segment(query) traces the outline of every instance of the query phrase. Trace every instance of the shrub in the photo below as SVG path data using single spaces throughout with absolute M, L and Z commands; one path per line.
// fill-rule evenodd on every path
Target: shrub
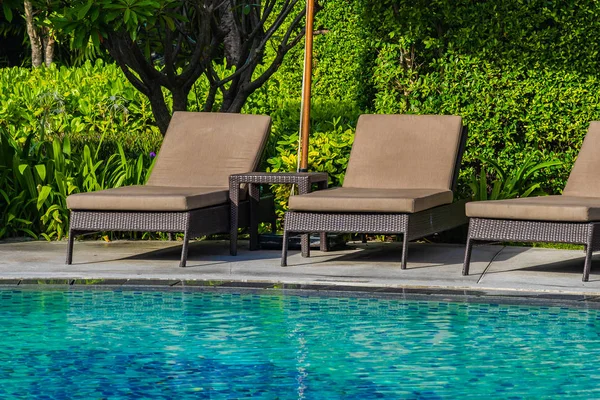
M 345 106 L 336 107 L 328 104 L 322 105 L 316 104 L 314 111 L 315 120 L 320 121 L 313 124 L 308 153 L 309 171 L 328 172 L 330 186 L 338 186 L 342 184 L 354 136 L 354 128 L 358 112 L 349 112 L 345 115 L 341 113 Z M 285 172 L 296 171 L 298 156 L 298 136 L 294 131 L 284 130 L 276 131 L 271 140 L 274 147 L 269 149 L 271 157 L 267 159 L 268 166 L 266 170 L 274 172 Z M 287 203 L 291 189 L 283 185 L 274 185 L 272 189 L 275 195 L 276 210 L 280 216 L 287 208 Z M 298 121 L 297 115 L 289 114 L 276 114 L 275 125 L 279 126 Z M 331 111 L 340 109 L 340 114 Z
M 509 199 L 513 198 L 545 195 L 546 193 L 541 191 L 541 182 L 531 183 L 539 171 L 546 168 L 563 165 L 560 161 L 554 160 L 540 163 L 536 163 L 536 157 L 540 153 L 535 151 L 529 154 L 518 168 L 512 168 L 506 171 L 495 162 L 482 157 L 478 157 L 483 164 L 479 173 L 479 177 L 473 175 L 469 184 L 472 194 L 471 200 L 473 201 Z M 488 176 L 489 170 L 484 167 L 489 167 L 492 171 L 493 180 L 488 184 Z
M 590 121 L 600 119 L 600 83 L 598 79 L 600 40 L 600 6 L 592 0 L 571 3 L 542 1 L 496 0 L 484 2 L 437 0 L 431 2 L 419 1 L 402 4 L 392 0 L 380 1 L 367 1 L 365 22 L 373 34 L 377 55 L 372 74 L 374 110 L 379 113 L 402 112 L 422 114 L 457 114 L 462 116 L 469 129 L 469 139 L 461 173 L 462 196 L 468 196 L 466 184 L 474 173 L 477 155 L 493 160 L 503 169 L 518 169 L 532 149 L 540 151 L 540 162 L 557 159 L 564 162 L 563 167 L 542 170 L 532 179 L 544 192 L 561 193 Z
M 600 7 L 596 1 L 562 2 L 507 0 L 474 1 L 466 0 L 444 0 L 401 2 L 394 0 L 326 0 L 317 16 L 315 46 L 310 169 L 329 172 L 331 186 L 342 183 L 357 117 L 362 113 L 459 114 L 469 128 L 469 138 L 459 181 L 459 197 L 471 198 L 470 182 L 477 178 L 477 193 L 481 194 L 480 160 L 485 158 L 499 167 L 493 173 L 483 172 L 490 193 L 500 170 L 507 176 L 517 172 L 534 152 L 536 165 L 558 159 L 562 164 L 536 170 L 529 177 L 519 196 L 535 186 L 535 193 L 561 193 L 590 121 L 600 119 L 600 17 Z M 135 163 L 142 156 L 143 176 L 149 163 L 148 152 L 158 150 L 162 138 L 153 123 L 148 100 L 129 84 L 117 66 L 98 62 L 77 68 L 0 69 L 0 126 L 12 148 L 24 153 L 24 160 L 35 179 L 35 168 L 51 159 L 55 138 L 63 150 L 68 138 L 71 159 L 84 151 L 86 143 L 97 161 Z M 272 133 L 261 168 L 276 171 L 295 171 L 302 72 L 302 45 L 289 52 L 277 73 L 249 98 L 242 112 L 272 115 Z M 45 222 L 35 222 L 39 197 L 25 185 L 13 191 L 15 197 L 25 190 L 29 196 L 18 201 L 30 202 L 27 213 L 13 218 L 3 235 L 22 234 L 26 228 L 34 234 L 51 232 Z M 2 164 L 0 186 L 7 194 L 22 172 L 10 162 Z M 198 81 L 188 99 L 192 111 L 200 110 L 208 82 Z M 279 212 L 283 211 L 290 190 L 275 185 Z M 20 226 L 16 218 L 31 222 Z M 265 57 L 271 56 L 272 49 L 267 48 Z M 78 182 L 77 190 L 87 190 Z M 73 182 L 83 181 L 73 175 Z M 40 182 L 42 188 L 50 183 Z
M 99 156 L 99 147 L 85 144 L 81 152 L 73 152 L 69 138 L 48 140 L 36 142 L 32 141 L 34 134 L 30 134 L 22 144 L 13 139 L 4 129 L 0 129 L 0 181 L 2 185 L 0 189 L 0 238 L 10 236 L 26 234 L 36 239 L 40 235 L 47 239 L 61 239 L 68 230 L 69 212 L 66 205 L 66 197 L 71 194 L 145 183 L 153 160 L 143 153 L 136 159 L 127 158 L 121 145 L 117 144 L 118 152 L 106 158 Z
M 148 100 L 128 83 L 117 66 L 98 61 L 93 64 L 89 62 L 78 68 L 37 68 L 32 70 L 24 68 L 6 68 L 0 70 L 0 90 L 3 94 L 0 98 L 0 125 L 12 138 L 21 143 L 33 134 L 33 141 L 43 141 L 49 139 L 69 137 L 74 149 L 80 149 L 86 143 L 96 143 L 103 142 L 102 150 L 108 156 L 117 151 L 117 143 L 121 144 L 126 154 L 135 156 L 157 150 L 162 137 L 154 125 Z

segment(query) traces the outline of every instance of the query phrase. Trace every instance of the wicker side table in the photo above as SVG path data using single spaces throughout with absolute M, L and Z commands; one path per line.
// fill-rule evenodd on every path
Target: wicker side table
M 244 184 L 248 184 L 248 188 L 250 204 L 250 250 L 254 250 L 258 248 L 258 220 L 257 215 L 259 196 L 259 186 L 263 184 L 293 184 L 297 185 L 299 194 L 305 194 L 310 192 L 313 184 L 317 184 L 318 189 L 324 189 L 328 187 L 328 173 L 318 172 L 280 173 L 255 172 L 250 173 L 236 174 L 230 176 L 230 184 L 229 191 L 231 204 L 230 239 L 230 255 L 237 255 L 238 219 L 238 214 L 240 185 Z M 310 250 L 309 235 L 304 233 L 301 237 L 301 246 L 303 255 L 308 255 Z M 326 233 L 321 233 L 321 251 L 327 251 L 326 237 Z

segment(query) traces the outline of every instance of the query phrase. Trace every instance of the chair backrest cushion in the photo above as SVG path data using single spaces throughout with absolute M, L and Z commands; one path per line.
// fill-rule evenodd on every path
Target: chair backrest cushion
M 210 186 L 228 188 L 229 176 L 236 173 L 253 172 L 257 167 L 269 134 L 271 120 L 270 116 L 224 113 L 175 112 L 170 123 L 148 183 L 153 186 L 200 187 Z
M 343 185 L 345 187 L 382 188 L 430 188 L 452 190 L 453 177 L 460 151 L 462 128 L 462 119 L 458 116 L 432 115 L 361 115 L 358 121 L 353 145 Z
M 565 188 L 562 195 L 574 196 L 595 197 L 600 197 L 600 121 L 592 121 L 587 132 L 575 163 L 572 169 Z

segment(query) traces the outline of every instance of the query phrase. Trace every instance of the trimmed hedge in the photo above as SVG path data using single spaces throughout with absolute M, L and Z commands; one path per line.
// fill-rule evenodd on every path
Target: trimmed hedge
M 444 113 L 462 115 L 469 128 L 470 135 L 461 178 L 464 183 L 478 165 L 473 161 L 476 155 L 496 160 L 504 168 L 513 168 L 519 165 L 532 150 L 540 150 L 540 162 L 552 159 L 565 161 L 561 167 L 540 171 L 534 178 L 550 193 L 561 193 L 590 121 L 600 119 L 600 82 L 598 78 L 600 69 L 600 4 L 590 0 L 577 2 L 501 0 L 474 2 L 465 0 L 400 3 L 388 1 L 368 1 L 365 23 L 376 36 L 377 59 L 373 67 L 372 83 L 375 88 L 373 108 L 376 112 Z
M 309 161 L 312 170 L 328 171 L 333 186 L 342 183 L 357 117 L 362 113 L 459 114 L 469 127 L 470 136 L 461 174 L 460 197 L 470 197 L 468 184 L 482 169 L 479 158 L 493 159 L 505 171 L 521 165 L 526 156 L 534 154 L 536 163 L 557 159 L 565 163 L 535 172 L 528 185 L 537 184 L 547 193 L 561 192 L 590 120 L 600 120 L 600 3 L 588 0 L 574 2 L 505 0 L 474 1 L 468 0 L 443 0 L 403 2 L 395 0 L 327 0 L 317 17 L 316 26 L 320 33 L 315 38 L 312 137 Z M 121 143 L 127 160 L 135 160 L 159 148 L 162 137 L 154 126 L 148 101 L 127 82 L 117 67 L 99 62 L 76 68 L 25 69 L 21 68 L 0 69 L 0 130 L 7 132 L 17 145 L 24 146 L 28 137 L 34 137 L 34 143 L 49 143 L 69 137 L 74 151 L 81 151 L 86 143 L 98 148 L 99 161 L 119 153 L 117 144 Z M 299 45 L 289 53 L 279 71 L 248 100 L 243 112 L 268 114 L 273 117 L 273 131 L 262 168 L 277 171 L 295 170 L 303 53 Z M 195 98 L 200 98 L 207 85 L 200 80 L 190 95 L 191 110 L 200 109 Z M 287 188 L 275 187 L 280 210 L 284 210 L 288 193 Z M 41 224 L 37 232 L 47 232 L 47 226 Z M 142 175 L 150 161 L 144 158 Z M 7 208 L 0 198 L 0 212 Z M 3 235 L 21 234 L 13 230 Z

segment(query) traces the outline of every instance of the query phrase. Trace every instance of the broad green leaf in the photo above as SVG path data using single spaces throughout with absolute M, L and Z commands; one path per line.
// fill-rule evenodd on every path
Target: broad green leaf
M 12 22 L 13 14 L 11 9 L 10 6 L 3 2 L 2 6 L 3 6 L 4 15 L 6 19 L 8 22 Z
M 37 164 L 36 166 L 35 164 L 35 169 L 41 181 L 44 182 L 46 179 L 46 166 L 42 164 Z
M 25 228 L 19 228 L 18 230 L 22 232 L 27 234 L 33 238 L 37 240 L 38 238 L 38 237 L 34 232 L 29 229 Z
M 42 207 L 44 203 L 52 191 L 52 188 L 49 186 L 43 186 L 40 191 L 37 201 L 37 208 L 39 211 Z
M 4 190 L 0 189 L 0 193 L 8 205 L 9 204 L 11 203 L 10 197 L 8 195 Z
M 63 142 L 63 152 L 66 156 L 70 156 L 71 154 L 71 145 L 70 140 L 68 137 L 64 137 Z
M 83 19 L 90 9 L 93 3 L 93 0 L 88 0 L 88 2 L 83 6 L 79 9 L 77 17 L 81 20 L 82 19 Z
M 487 200 L 487 179 L 486 174 L 484 170 L 483 169 L 480 173 L 479 192 L 479 200 Z

